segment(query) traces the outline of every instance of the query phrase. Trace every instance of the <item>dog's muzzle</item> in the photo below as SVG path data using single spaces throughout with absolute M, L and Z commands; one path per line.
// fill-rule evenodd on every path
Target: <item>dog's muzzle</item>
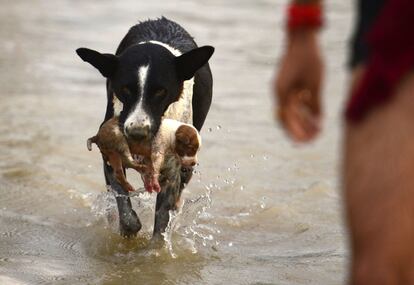
M 150 125 L 148 124 L 138 124 L 132 122 L 125 126 L 125 132 L 127 136 L 128 137 L 134 140 L 146 140 L 150 139 Z

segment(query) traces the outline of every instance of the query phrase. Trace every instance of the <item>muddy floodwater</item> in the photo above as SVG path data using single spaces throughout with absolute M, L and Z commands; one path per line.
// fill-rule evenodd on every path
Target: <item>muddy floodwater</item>
M 288 141 L 273 120 L 270 92 L 272 74 L 283 46 L 284 13 L 287 1 L 278 0 L 195 0 L 153 1 L 131 0 L 118 1 L 40 0 L 0 0 L 0 284 L 267 284 L 345 284 L 349 254 L 342 212 L 340 182 L 341 112 L 347 89 L 346 62 L 347 41 L 352 28 L 352 1 L 333 0 L 326 3 L 327 24 L 322 36 L 323 53 L 328 59 L 324 92 L 325 119 L 323 135 L 315 142 L 306 146 L 294 145 Z M 104 116 L 106 97 L 104 80 L 99 73 L 76 56 L 75 49 L 84 46 L 104 52 L 113 52 L 129 27 L 141 20 L 162 16 L 177 21 L 193 35 L 199 45 L 211 44 L 217 49 L 210 62 L 214 80 L 213 105 L 201 134 L 204 141 L 195 175 L 184 193 L 184 205 L 180 212 L 173 213 L 165 239 L 165 248 L 153 248 L 149 242 L 153 224 L 155 194 L 138 194 L 131 198 L 134 206 L 144 226 L 138 237 L 126 241 L 118 235 L 117 212 L 113 195 L 106 192 L 99 150 L 86 151 L 86 139 L 95 133 Z M 137 174 L 128 172 L 130 178 L 138 188 L 142 184 Z

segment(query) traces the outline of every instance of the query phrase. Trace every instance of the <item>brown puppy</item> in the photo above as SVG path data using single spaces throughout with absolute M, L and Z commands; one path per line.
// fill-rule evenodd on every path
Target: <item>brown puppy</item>
M 141 177 L 143 181 L 146 190 L 151 193 L 154 191 L 160 193 L 161 189 L 157 179 L 155 179 L 154 170 L 154 166 L 152 158 L 151 150 L 151 144 L 143 142 L 133 142 L 129 142 L 130 151 L 135 157 L 139 157 L 140 159 L 147 167 L 146 171 L 141 173 Z
M 132 168 L 141 173 L 146 171 L 147 169 L 146 165 L 138 163 L 133 158 L 127 141 L 119 126 L 119 121 L 118 117 L 113 117 L 102 125 L 96 135 L 87 140 L 87 147 L 90 152 L 92 149 L 92 143 L 95 143 L 99 148 L 105 160 L 110 164 L 114 171 L 115 177 L 122 187 L 128 191 L 134 191 L 133 187 L 126 179 L 123 169 L 123 167 L 128 168 Z

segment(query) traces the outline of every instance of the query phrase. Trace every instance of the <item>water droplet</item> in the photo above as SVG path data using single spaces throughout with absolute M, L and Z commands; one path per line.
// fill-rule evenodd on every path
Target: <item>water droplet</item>
M 208 128 L 208 132 L 212 132 L 212 128 Z
M 268 156 L 264 155 L 263 158 L 266 162 L 269 158 Z
M 242 184 L 240 187 L 241 192 L 242 191 L 244 190 L 244 186 Z
M 217 125 L 216 128 L 218 130 L 220 130 L 222 128 L 221 125 Z
M 254 158 L 256 156 L 254 154 L 250 154 L 250 158 Z
M 233 245 L 233 242 L 229 242 L 228 245 L 230 247 L 234 246 Z

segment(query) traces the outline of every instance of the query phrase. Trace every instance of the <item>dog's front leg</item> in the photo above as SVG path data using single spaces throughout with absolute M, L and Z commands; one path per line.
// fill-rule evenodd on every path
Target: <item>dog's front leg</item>
M 120 234 L 125 237 L 132 237 L 136 235 L 142 227 L 141 223 L 136 213 L 132 208 L 132 204 L 128 195 L 129 195 L 127 190 L 122 188 L 120 184 L 116 180 L 114 172 L 111 166 L 104 161 L 103 163 L 104 171 L 105 178 L 107 186 L 110 186 L 115 192 L 119 194 L 116 198 L 118 208 L 120 223 Z
M 160 178 L 161 192 L 157 196 L 154 228 L 153 235 L 153 239 L 156 241 L 162 240 L 162 233 L 164 233 L 168 225 L 170 217 L 169 210 L 177 210 L 177 205 L 180 200 L 182 191 L 190 180 L 192 176 L 192 168 L 181 168 L 180 164 L 173 159 L 169 159 L 161 172 Z

